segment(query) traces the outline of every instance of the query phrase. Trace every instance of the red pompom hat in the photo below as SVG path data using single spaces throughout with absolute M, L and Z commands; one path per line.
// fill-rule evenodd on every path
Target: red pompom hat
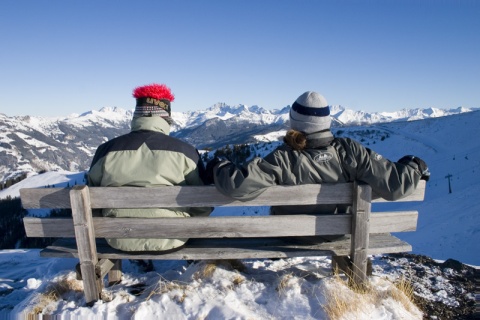
M 138 87 L 133 90 L 133 97 L 136 98 L 136 105 L 134 113 L 134 117 L 145 117 L 158 116 L 163 118 L 170 124 L 172 123 L 171 114 L 171 108 L 170 103 L 174 100 L 174 96 L 166 85 L 153 83 L 153 84 Z

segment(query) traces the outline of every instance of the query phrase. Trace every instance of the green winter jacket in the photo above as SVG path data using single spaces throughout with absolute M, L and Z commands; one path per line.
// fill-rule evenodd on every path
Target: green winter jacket
M 202 185 L 203 165 L 196 149 L 189 144 L 169 136 L 170 127 L 166 121 L 159 117 L 139 117 L 132 120 L 130 133 L 113 139 L 99 146 L 96 152 L 88 174 L 88 185 L 95 186 L 121 187 L 126 186 L 149 187 L 162 186 L 187 185 Z M 193 216 L 209 216 L 211 208 L 185 208 L 125 209 L 102 209 L 102 214 L 107 217 L 151 218 L 164 217 L 176 217 L 181 218 Z M 114 248 L 125 251 L 161 251 L 173 249 L 183 245 L 189 239 L 107 239 L 108 243 Z
M 395 200 L 412 193 L 420 180 L 421 175 L 415 163 L 406 165 L 390 161 L 359 143 L 349 138 L 335 138 L 331 137 L 330 143 L 323 147 L 306 149 L 301 151 L 295 151 L 286 145 L 282 145 L 264 158 L 256 158 L 242 168 L 238 168 L 230 162 L 222 162 L 214 168 L 214 178 L 216 187 L 221 193 L 239 200 L 248 200 L 256 197 L 267 188 L 274 185 L 289 185 L 312 184 L 361 181 L 370 185 L 375 193 L 388 200 Z M 317 213 L 332 213 L 348 211 L 348 207 L 341 207 L 333 205 L 325 205 L 321 206 L 285 206 L 272 208 L 272 214 Z

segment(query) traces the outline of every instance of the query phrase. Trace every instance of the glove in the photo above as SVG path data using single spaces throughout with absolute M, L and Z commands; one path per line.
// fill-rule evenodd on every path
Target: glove
M 411 166 L 412 162 L 416 164 L 417 168 L 421 175 L 421 179 L 427 181 L 429 180 L 430 176 L 430 172 L 426 163 L 421 159 L 412 155 L 407 155 L 398 160 L 398 163 Z
M 217 164 L 228 161 L 226 158 L 220 157 L 215 157 L 207 163 L 205 171 L 205 176 L 203 180 L 203 181 L 205 185 L 209 185 L 214 183 L 214 168 Z

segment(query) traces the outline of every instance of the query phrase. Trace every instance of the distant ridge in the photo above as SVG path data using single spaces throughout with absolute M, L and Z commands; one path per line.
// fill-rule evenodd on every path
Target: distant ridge
M 64 117 L 7 116 L 0 113 L 0 182 L 14 178 L 24 172 L 37 172 L 55 170 L 80 171 L 87 169 L 98 145 L 116 136 L 129 132 L 133 111 L 115 107 L 107 107 Z M 222 103 L 218 103 L 207 109 L 180 113 L 176 112 L 171 113 L 175 123 L 172 127 L 171 135 L 186 141 L 200 149 L 218 148 L 230 144 L 253 143 L 260 141 L 276 140 L 288 127 L 289 106 L 279 110 L 267 110 L 257 106 L 236 105 L 232 106 Z M 433 108 L 423 109 L 406 109 L 394 112 L 369 113 L 347 109 L 341 106 L 332 106 L 333 127 L 359 125 L 370 125 L 389 122 L 419 120 L 459 114 L 480 109 L 457 108 L 446 110 Z

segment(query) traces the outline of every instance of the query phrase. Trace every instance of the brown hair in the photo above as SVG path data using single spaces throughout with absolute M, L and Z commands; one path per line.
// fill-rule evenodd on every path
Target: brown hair
M 305 134 L 299 131 L 295 130 L 288 130 L 283 140 L 289 146 L 293 149 L 296 150 L 302 150 L 306 148 L 307 140 Z

